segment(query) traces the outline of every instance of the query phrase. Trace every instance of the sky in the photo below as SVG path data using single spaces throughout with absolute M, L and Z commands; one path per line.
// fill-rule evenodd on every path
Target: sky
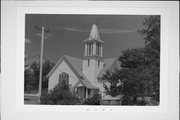
M 45 26 L 45 28 L 49 30 L 49 33 L 45 32 L 44 47 L 44 56 L 49 60 L 54 63 L 55 63 L 60 59 L 62 55 L 67 55 L 75 57 L 82 58 L 84 54 L 84 46 L 83 41 L 89 37 L 90 31 L 93 24 L 94 23 L 97 25 L 99 32 L 101 40 L 105 42 L 103 49 L 103 57 L 106 58 L 114 57 L 118 58 L 121 54 L 123 50 L 135 48 L 143 47 L 145 41 L 142 35 L 136 31 L 144 27 L 143 24 L 144 18 L 149 16 L 141 15 L 80 15 L 58 14 L 26 14 L 25 21 L 25 56 L 28 57 L 34 56 L 40 54 L 41 38 L 41 30 L 36 29 L 35 26 Z

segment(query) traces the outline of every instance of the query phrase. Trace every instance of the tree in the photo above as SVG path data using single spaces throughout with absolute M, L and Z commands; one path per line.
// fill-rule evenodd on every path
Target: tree
M 101 98 L 100 94 L 96 93 L 91 97 L 87 98 L 86 98 L 82 104 L 85 105 L 100 105 L 101 103 Z
M 151 16 L 147 18 L 146 17 L 143 23 L 143 24 L 145 28 L 141 30 L 137 30 L 141 33 L 142 36 L 143 34 L 146 43 L 145 44 L 145 48 L 148 48 L 152 50 L 157 52 L 158 55 L 160 52 L 160 16 L 158 15 L 154 15 L 156 16 Z
M 144 36 L 144 38 L 146 43 L 145 46 L 146 51 L 148 52 L 147 55 L 150 60 L 151 64 L 151 73 L 153 82 L 153 99 L 159 102 L 159 98 L 160 78 L 160 16 L 158 15 L 154 16 L 150 16 L 149 18 L 145 18 L 145 22 L 144 20 L 143 25 L 146 27 L 143 29 L 138 31 Z
M 43 92 L 41 96 L 41 104 L 45 104 L 58 105 L 74 105 L 78 103 L 79 102 L 79 98 L 76 95 L 72 90 L 70 86 L 64 82 L 60 83 L 62 84 L 57 84 L 55 88 L 48 93 L 49 92 Z
M 24 84 L 24 90 L 27 92 L 32 91 L 34 88 L 33 87 L 35 84 L 33 73 L 34 72 L 28 69 L 26 71 L 25 69 L 24 75 L 25 73 L 24 77 L 25 75 L 25 82 L 24 80 L 25 84 L 24 82 L 25 86 Z
M 39 63 L 35 62 L 33 62 L 30 66 L 30 68 L 26 70 L 25 71 L 25 92 L 29 92 L 36 91 L 37 93 L 39 86 L 39 69 L 40 71 L 39 67 L 40 67 Z M 50 71 L 54 65 L 54 63 L 52 63 L 48 60 L 45 60 L 43 64 L 42 79 L 42 89 L 45 90 L 47 89 L 48 85 L 48 78 L 47 80 L 46 76 Z M 30 88 L 32 89 L 29 89 Z
M 138 31 L 144 36 L 145 42 L 145 47 L 141 48 L 139 48 L 129 49 L 122 52 L 123 53 L 119 58 L 119 60 L 121 64 L 121 69 L 117 71 L 113 72 L 108 71 L 103 77 L 103 78 L 106 82 L 110 83 L 110 86 L 104 85 L 107 94 L 114 96 L 120 95 L 123 96 L 121 100 L 122 100 L 122 104 L 127 105 L 143 105 L 148 104 L 144 101 L 146 97 L 151 97 L 153 101 L 159 102 L 159 82 L 160 76 L 159 78 L 160 72 L 160 16 L 151 16 L 147 18 L 146 18 L 144 22 L 143 21 L 144 28 Z

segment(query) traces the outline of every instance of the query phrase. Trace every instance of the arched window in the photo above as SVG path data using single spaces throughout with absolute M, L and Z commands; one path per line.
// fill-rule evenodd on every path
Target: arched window
M 66 73 L 64 72 L 60 74 L 59 77 L 59 83 L 62 84 L 60 83 L 65 82 L 65 84 L 69 84 L 69 75 Z

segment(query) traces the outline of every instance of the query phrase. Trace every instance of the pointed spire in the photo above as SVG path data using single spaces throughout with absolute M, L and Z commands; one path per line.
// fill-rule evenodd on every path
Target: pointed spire
M 89 37 L 89 39 L 94 40 L 92 39 L 96 40 L 100 40 L 100 38 L 97 26 L 96 24 L 93 24 Z
M 101 43 L 104 44 L 104 43 L 100 38 L 98 28 L 96 24 L 93 24 L 91 30 L 90 34 L 88 39 L 87 39 L 82 42 L 87 42 L 96 41 Z

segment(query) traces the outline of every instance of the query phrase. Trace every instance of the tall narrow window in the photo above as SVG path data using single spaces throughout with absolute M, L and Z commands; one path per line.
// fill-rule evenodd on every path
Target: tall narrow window
M 88 52 L 87 44 L 85 44 L 85 56 L 87 56 Z
M 98 55 L 98 51 L 97 42 L 96 45 L 96 55 Z
M 90 60 L 88 58 L 88 68 L 90 65 Z
M 93 55 L 93 43 L 91 43 L 91 55 Z
M 86 44 L 87 46 L 87 56 L 88 54 L 88 44 Z
M 97 47 L 98 50 L 97 55 L 99 56 L 100 51 L 99 48 L 99 44 L 97 45 L 98 49 Z
M 100 65 L 100 60 L 98 60 L 98 68 Z
M 103 46 L 101 44 L 101 54 L 100 54 L 102 57 L 103 53 Z
M 100 48 L 100 55 L 99 53 L 100 57 L 102 52 L 101 49 L 102 47 L 101 44 L 99 50 Z
M 98 54 L 98 42 L 97 44 L 97 56 Z
M 91 55 L 91 43 L 89 43 L 89 55 Z

